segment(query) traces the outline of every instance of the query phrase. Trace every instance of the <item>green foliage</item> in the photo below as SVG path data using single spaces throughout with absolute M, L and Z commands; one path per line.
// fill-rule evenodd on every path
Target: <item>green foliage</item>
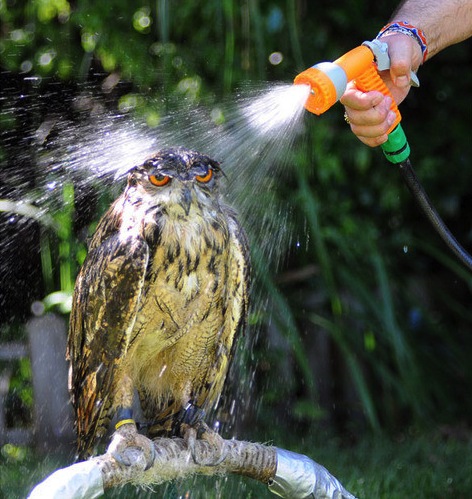
M 347 451 L 342 447 L 321 448 L 316 454 L 321 463 L 338 476 L 347 489 L 360 498 L 399 499 L 410 497 L 421 499 L 457 497 L 467 497 L 471 494 L 472 486 L 469 470 L 472 463 L 470 455 L 470 442 L 447 434 L 418 433 L 414 431 L 394 440 L 383 437 L 367 438 L 361 443 L 352 447 Z
M 51 457 L 47 459 L 42 459 L 33 452 L 30 448 L 6 443 L 0 449 L 0 465 L 2 469 L 2 479 L 0 483 L 0 493 L 2 497 L 8 497 L 14 499 L 18 499 L 26 497 L 35 484 L 39 483 L 46 476 L 54 471 L 64 465 L 58 457 Z
M 47 311 L 57 305 L 62 313 L 66 313 L 70 311 L 72 294 L 75 281 L 75 277 L 81 258 L 80 256 L 84 250 L 83 245 L 77 243 L 73 230 L 74 212 L 74 187 L 72 183 L 67 183 L 62 186 L 62 197 L 59 208 L 53 213 L 56 229 L 55 234 L 43 234 L 41 250 L 45 283 L 46 281 L 50 285 L 46 288 L 50 292 L 43 302 Z M 54 275 L 52 262 L 54 258 L 53 252 L 50 241 L 51 237 L 55 238 L 57 246 L 55 256 L 59 263 L 59 293 L 53 291 L 55 288 L 52 279 Z
M 17 214 L 37 220 L 42 228 L 40 248 L 43 278 L 47 295 L 43 301 L 44 311 L 53 309 L 57 306 L 61 313 L 70 313 L 71 299 L 76 275 L 79 264 L 83 263 L 85 249 L 83 244 L 78 243 L 73 232 L 74 204 L 74 187 L 71 183 L 62 185 L 62 198 L 52 214 L 46 213 L 33 205 L 23 202 L 16 203 L 6 200 L 0 200 L 0 211 Z M 57 270 L 58 276 L 54 276 Z M 54 262 L 59 262 L 56 266 Z

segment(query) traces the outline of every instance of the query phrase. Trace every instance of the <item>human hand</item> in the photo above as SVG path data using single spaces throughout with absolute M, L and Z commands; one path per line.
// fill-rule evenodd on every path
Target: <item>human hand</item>
M 386 142 L 388 138 L 387 132 L 395 119 L 395 113 L 389 109 L 392 102 L 391 98 L 377 91 L 363 92 L 357 89 L 354 82 L 350 82 L 340 101 L 345 107 L 346 115 L 354 134 L 365 144 L 374 147 Z M 397 105 L 405 99 L 411 87 L 410 72 L 417 70 L 422 61 L 422 53 L 419 44 L 410 36 L 400 33 L 394 33 L 380 39 L 388 45 L 391 65 L 390 70 L 382 71 L 380 75 L 393 96 Z

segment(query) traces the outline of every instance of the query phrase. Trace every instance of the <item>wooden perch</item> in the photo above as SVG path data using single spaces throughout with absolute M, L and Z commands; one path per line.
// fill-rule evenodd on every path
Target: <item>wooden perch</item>
M 153 485 L 177 479 L 188 478 L 195 474 L 214 475 L 237 474 L 257 480 L 268 485 L 270 491 L 282 497 L 290 498 L 337 499 L 355 499 L 326 469 L 305 456 L 271 446 L 235 440 L 223 440 L 223 449 L 215 447 L 205 440 L 197 440 L 195 444 L 195 454 L 202 463 L 218 462 L 222 449 L 225 456 L 221 463 L 214 466 L 201 465 L 195 462 L 184 440 L 163 438 L 154 440 L 155 458 L 151 469 L 145 470 L 144 456 L 139 449 L 128 449 L 132 464 L 128 466 L 119 463 L 108 453 L 54 472 L 44 481 L 35 487 L 28 499 L 80 499 L 90 499 L 99 497 L 108 489 L 130 483 L 138 486 Z

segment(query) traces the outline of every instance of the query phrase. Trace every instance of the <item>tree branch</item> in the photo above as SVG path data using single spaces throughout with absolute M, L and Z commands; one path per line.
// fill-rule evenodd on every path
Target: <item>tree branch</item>
M 193 475 L 225 475 L 230 473 L 245 476 L 259 481 L 268 485 L 270 491 L 282 497 L 290 498 L 339 499 L 356 499 L 326 469 L 305 456 L 271 446 L 235 440 L 223 440 L 223 448 L 216 447 L 204 440 L 196 440 L 194 453 L 200 462 L 218 462 L 221 455 L 225 457 L 218 465 L 210 466 L 196 463 L 184 439 L 172 439 L 162 438 L 154 440 L 155 458 L 152 467 L 145 471 L 145 459 L 140 449 L 127 449 L 132 464 L 128 466 L 121 464 L 108 452 L 85 462 L 75 464 L 55 472 L 34 488 L 28 499 L 50 498 L 89 499 L 99 497 L 108 489 L 130 483 L 136 485 L 154 485 L 177 479 L 188 478 Z

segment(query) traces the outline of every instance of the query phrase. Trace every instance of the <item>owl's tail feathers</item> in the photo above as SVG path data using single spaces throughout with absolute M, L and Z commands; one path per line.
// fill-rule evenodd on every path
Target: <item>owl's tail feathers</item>
M 110 419 L 108 416 L 102 418 L 95 425 L 91 427 L 88 425 L 81 423 L 79 418 L 76 423 L 77 437 L 77 448 L 76 461 L 84 461 L 88 459 L 97 452 L 95 452 L 99 444 L 101 439 L 106 433 L 110 423 Z

